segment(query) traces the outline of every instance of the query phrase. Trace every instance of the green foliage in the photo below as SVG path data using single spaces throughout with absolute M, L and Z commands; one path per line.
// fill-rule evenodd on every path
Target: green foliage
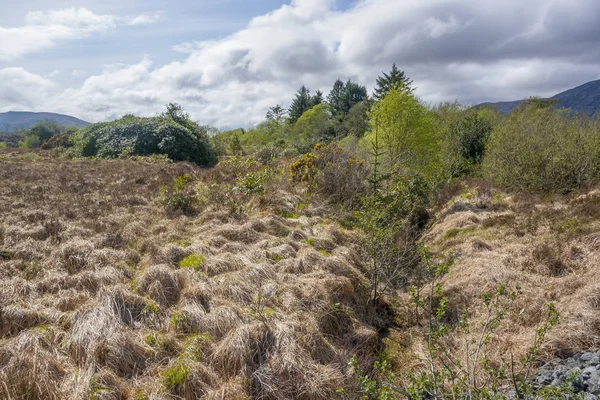
M 154 154 L 165 154 L 174 161 L 190 161 L 202 166 L 213 166 L 216 162 L 216 155 L 208 140 L 208 136 L 203 128 L 191 121 L 178 105 L 170 104 L 166 112 L 161 116 L 150 118 L 140 118 L 128 115 L 114 122 L 94 124 L 85 129 L 78 137 L 78 147 L 82 156 L 96 156 L 104 158 L 115 158 L 134 155 L 147 156 Z
M 296 159 L 290 166 L 290 181 L 307 184 L 310 193 L 315 193 L 325 197 L 338 204 L 352 205 L 358 201 L 358 197 L 366 192 L 366 179 L 368 172 L 364 160 L 360 159 L 353 151 L 346 150 L 335 143 L 326 144 L 318 143 L 311 152 Z
M 31 149 L 38 148 L 41 146 L 42 142 L 38 136 L 30 134 L 26 134 L 28 135 L 20 142 L 19 143 L 19 148 L 27 149 Z
M 199 271 L 206 261 L 204 256 L 201 254 L 191 254 L 180 261 L 179 265 L 183 268 L 190 268 L 196 270 L 194 271 Z
M 265 189 L 264 185 L 271 172 L 268 168 L 263 170 L 249 173 L 243 176 L 238 177 L 236 181 L 235 188 L 242 193 L 247 196 L 255 194 L 260 194 L 264 193 Z
M 318 142 L 332 140 L 335 134 L 332 118 L 331 110 L 328 104 L 320 104 L 311 108 L 302 114 L 295 124 L 292 129 L 292 134 L 288 141 L 301 152 L 308 152 Z
M 458 137 L 461 155 L 466 160 L 472 164 L 478 164 L 482 161 L 486 145 L 492 130 L 492 124 L 488 121 L 481 117 L 479 113 L 473 112 L 463 117 L 456 128 L 458 132 Z
M 510 189 L 542 193 L 568 192 L 597 180 L 600 176 L 600 124 L 598 120 L 581 115 L 577 116 L 565 111 L 557 111 L 550 107 L 535 102 L 516 109 L 495 128 L 488 143 L 483 164 L 484 175 L 497 184 Z
M 188 365 L 185 360 L 177 360 L 174 364 L 168 367 L 162 374 L 164 384 L 169 390 L 177 392 L 183 391 L 184 387 L 190 376 L 190 370 Z
M 308 110 L 312 107 L 312 100 L 310 95 L 310 91 L 303 85 L 298 91 L 292 103 L 288 112 L 290 122 L 294 123 Z
M 0 150 L 5 149 L 9 148 L 8 147 L 8 145 L 4 142 L 0 142 Z
M 270 107 L 268 111 L 267 110 L 266 119 L 269 121 L 275 121 L 280 122 L 284 119 L 287 112 L 286 110 L 282 108 L 278 103 L 276 106 Z
M 442 145 L 441 136 L 436 127 L 435 120 L 425 105 L 409 92 L 398 88 L 393 88 L 383 99 L 373 105 L 370 115 L 371 131 L 362 141 L 370 148 L 378 148 L 381 166 L 384 171 L 400 177 L 417 171 L 427 180 L 433 182 L 440 175 L 445 172 L 442 160 Z
M 428 249 L 422 248 L 423 272 L 421 278 L 429 282 L 423 286 L 420 281 L 408 291 L 414 305 L 415 319 L 426 321 L 426 351 L 425 368 L 405 371 L 396 375 L 385 361 L 376 363 L 373 374 L 366 375 L 359 368 L 355 357 L 350 361 L 365 399 L 399 398 L 418 399 L 428 398 L 437 399 L 504 399 L 510 384 L 520 399 L 538 399 L 571 398 L 576 395 L 572 386 L 568 384 L 560 388 L 536 388 L 529 379 L 536 357 L 549 331 L 559 323 L 559 315 L 553 304 L 547 305 L 548 317 L 536 331 L 533 344 L 519 361 L 502 356 L 493 363 L 487 352 L 496 339 L 496 333 L 507 315 L 520 312 L 515 303 L 521 293 L 520 286 L 512 290 L 501 284 L 492 292 L 483 292 L 482 297 L 484 314 L 482 324 L 472 324 L 471 311 L 464 309 L 458 324 L 453 325 L 447 315 L 449 308 L 448 298 L 444 297 L 441 279 L 448 271 L 451 264 L 433 262 Z M 454 355 L 450 350 L 452 338 L 463 338 L 465 346 L 464 354 Z
M 368 95 L 365 87 L 349 80 L 345 83 L 338 79 L 334 84 L 334 85 L 328 96 L 328 102 L 334 115 L 347 115 L 354 105 L 368 100 Z
M 383 75 L 377 78 L 373 96 L 377 100 L 382 100 L 392 89 L 401 88 L 403 91 L 412 92 L 412 80 L 407 77 L 404 72 L 398 69 L 395 63 L 393 63 L 391 73 L 383 73 Z
M 172 186 L 163 185 L 160 190 L 160 193 L 158 199 L 158 203 L 163 206 L 168 212 L 194 213 L 197 201 L 196 194 L 191 184 L 191 176 L 187 174 L 180 176 L 176 177 Z

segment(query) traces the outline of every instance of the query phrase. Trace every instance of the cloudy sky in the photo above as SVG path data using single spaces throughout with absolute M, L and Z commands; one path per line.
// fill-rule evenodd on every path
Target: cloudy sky
M 336 78 L 353 79 L 372 89 L 376 77 L 395 62 L 415 81 L 418 95 L 429 103 L 455 99 L 466 104 L 553 94 L 600 77 L 600 3 L 596 0 L 220 0 L 54 0 L 29 0 L 17 2 L 0 1 L 0 112 L 14 110 L 45 111 L 69 114 L 92 122 L 113 119 L 127 113 L 148 116 L 161 112 L 167 102 L 179 102 L 201 123 L 224 127 L 250 126 L 260 121 L 269 107 L 278 103 L 287 107 L 296 89 L 302 85 L 327 93 Z

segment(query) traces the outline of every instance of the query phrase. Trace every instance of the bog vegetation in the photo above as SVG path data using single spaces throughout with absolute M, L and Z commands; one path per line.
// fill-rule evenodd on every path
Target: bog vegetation
M 536 385 L 531 376 L 544 360 L 598 347 L 600 295 L 595 285 L 600 199 L 594 188 L 600 177 L 600 123 L 597 118 L 554 109 L 549 101 L 533 98 L 505 117 L 490 109 L 472 109 L 453 102 L 430 106 L 415 96 L 410 79 L 395 66 L 379 78 L 373 97 L 358 82 L 337 80 L 328 95 L 300 87 L 288 111 L 277 105 L 268 110 L 265 121 L 248 130 L 221 131 L 194 123 L 178 104 L 169 104 L 165 112 L 151 119 L 127 115 L 117 121 L 95 124 L 81 130 L 44 122 L 24 133 L 19 145 L 0 144 L 0 220 L 0 397 L 11 399 L 245 399 L 394 399 L 495 399 L 511 394 L 517 398 L 576 398 L 578 389 L 568 382 L 557 388 Z

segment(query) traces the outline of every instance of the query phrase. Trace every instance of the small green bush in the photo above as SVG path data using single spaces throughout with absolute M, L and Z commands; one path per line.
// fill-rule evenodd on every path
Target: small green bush
M 181 391 L 184 387 L 189 378 L 190 374 L 189 366 L 182 360 L 178 360 L 176 363 L 166 369 L 162 374 L 165 386 L 169 389 L 173 391 Z
M 178 212 L 190 214 L 196 211 L 197 194 L 192 187 L 191 182 L 191 176 L 188 174 L 176 177 L 172 187 L 165 185 L 161 187 L 158 199 L 158 203 L 164 207 L 169 212 Z
M 514 111 L 494 129 L 487 146 L 483 164 L 484 175 L 494 183 L 512 190 L 542 193 L 565 193 L 600 179 L 600 124 L 598 120 L 587 116 L 575 115 L 567 111 L 560 111 L 535 103 L 531 103 Z

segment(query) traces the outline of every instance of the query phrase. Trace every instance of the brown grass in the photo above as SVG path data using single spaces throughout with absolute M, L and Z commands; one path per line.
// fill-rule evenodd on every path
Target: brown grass
M 306 199 L 292 191 L 286 177 L 274 177 L 266 196 L 247 199 L 242 212 L 233 216 L 224 204 L 212 203 L 196 216 L 168 214 L 156 201 L 161 185 L 172 184 L 174 177 L 188 172 L 195 182 L 233 184 L 231 165 L 205 171 L 186 164 L 163 164 L 145 159 L 111 160 L 71 160 L 43 151 L 35 161 L 19 152 L 0 153 L 0 209 L 8 211 L 0 214 L 0 308 L 0 399 L 128 399 L 143 396 L 153 399 L 185 398 L 230 399 L 329 399 L 348 382 L 347 361 L 353 353 L 363 354 L 368 364 L 377 348 L 376 330 L 365 321 L 360 303 L 362 276 L 360 258 L 352 248 L 354 236 L 321 217 L 326 209 L 310 205 L 299 213 L 296 205 Z M 206 261 L 198 268 L 180 268 L 180 261 L 192 254 L 202 254 Z M 188 370 L 181 381 L 168 386 L 166 374 L 184 364 Z M 290 219 L 279 216 L 283 211 L 301 214 Z

